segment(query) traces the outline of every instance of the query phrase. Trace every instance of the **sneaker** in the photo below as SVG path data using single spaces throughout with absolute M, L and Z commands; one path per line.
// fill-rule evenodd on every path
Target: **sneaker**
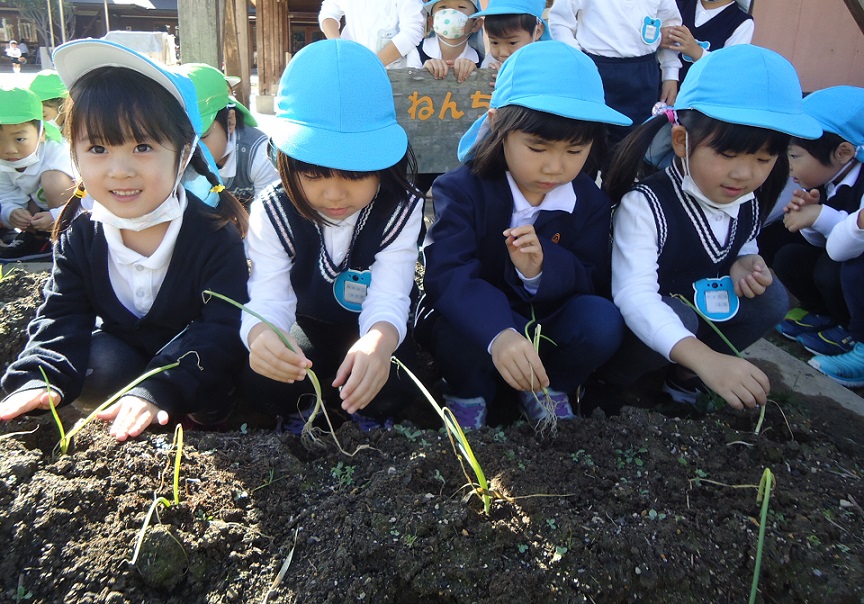
M 691 377 L 683 379 L 677 376 L 675 370 L 669 371 L 662 387 L 662 391 L 670 396 L 674 402 L 695 405 L 700 396 L 708 394 L 709 390 L 698 376 L 694 375 Z
M 807 312 L 802 309 L 794 309 L 787 314 L 785 319 L 776 326 L 776 330 L 782 335 L 788 339 L 795 340 L 801 335 L 805 333 L 815 333 L 829 328 L 834 325 L 834 321 L 828 316 Z
M 444 395 L 445 404 L 451 411 L 459 424 L 463 430 L 479 429 L 486 426 L 487 410 L 487 403 L 482 397 L 466 398 L 460 398 L 447 395 Z
M 844 354 L 829 356 L 814 356 L 808 364 L 835 381 L 847 387 L 859 387 L 864 386 L 864 343 L 855 343 L 851 351 Z
M 20 232 L 5 248 L 0 249 L 0 263 L 51 258 L 52 246 L 50 239 L 40 234 L 36 234 L 28 231 Z
M 543 402 L 546 397 L 548 391 L 548 397 L 554 405 L 554 413 L 557 419 L 569 420 L 574 418 L 575 416 L 567 394 L 563 392 L 547 389 L 547 391 L 532 392 L 522 391 L 519 392 L 520 408 L 524 416 L 530 421 L 536 424 L 546 419 L 548 414 L 547 407 Z
M 835 326 L 828 329 L 820 331 L 816 333 L 805 333 L 797 337 L 797 341 L 801 343 L 807 350 L 816 355 L 831 356 L 843 354 L 849 352 L 853 349 L 855 342 L 850 333 L 844 328 L 840 326 Z
M 392 428 L 393 424 L 392 418 L 386 418 L 382 421 L 360 413 L 354 413 L 349 416 L 362 432 L 368 432 L 379 429 L 387 429 Z

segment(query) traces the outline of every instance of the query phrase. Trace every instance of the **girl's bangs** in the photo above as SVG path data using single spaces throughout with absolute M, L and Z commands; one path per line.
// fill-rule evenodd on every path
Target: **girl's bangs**
M 358 181 L 366 179 L 377 172 L 361 172 L 342 170 L 324 167 L 304 162 L 288 156 L 290 170 L 307 178 L 331 178 L 336 177 L 352 181 Z

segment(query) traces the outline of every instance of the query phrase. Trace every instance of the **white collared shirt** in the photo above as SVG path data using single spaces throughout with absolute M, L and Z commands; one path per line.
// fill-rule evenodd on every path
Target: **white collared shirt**
M 119 301 L 131 312 L 140 318 L 147 314 L 155 301 L 168 270 L 178 236 L 184 219 L 182 215 L 171 222 L 161 242 L 152 255 L 145 256 L 125 246 L 120 229 L 104 223 L 102 224 L 108 246 L 108 266 L 111 285 Z M 184 212 L 188 204 L 184 187 L 178 186 L 177 196 L 181 208 Z
M 839 187 L 843 185 L 853 187 L 861 171 L 861 163 L 856 160 L 851 160 L 856 163 L 839 182 L 835 182 L 836 177 L 846 169 L 848 164 L 843 166 L 838 172 L 825 186 L 826 200 L 822 200 L 821 211 L 811 227 L 800 230 L 805 239 L 812 244 L 821 247 L 826 246 L 826 242 L 836 226 L 845 220 L 849 213 L 843 210 L 838 210 L 827 205 L 823 202 L 833 197 Z

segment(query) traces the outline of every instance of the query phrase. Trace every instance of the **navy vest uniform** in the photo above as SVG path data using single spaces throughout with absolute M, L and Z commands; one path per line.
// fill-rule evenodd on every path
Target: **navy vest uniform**
M 682 177 L 673 166 L 654 174 L 637 184 L 633 189 L 645 195 L 653 216 L 658 235 L 658 279 L 661 295 L 682 294 L 692 301 L 694 292 L 692 284 L 700 279 L 727 275 L 742 246 L 759 233 L 760 225 L 759 202 L 754 199 L 739 206 L 738 217 L 730 222 L 728 239 L 722 246 L 712 232 L 708 218 L 699 202 L 681 190 Z
M 336 325 L 346 324 L 356 329 L 357 314 L 340 305 L 334 294 L 334 284 L 341 273 L 350 270 L 361 272 L 370 269 L 376 254 L 392 243 L 402 231 L 420 199 L 419 197 L 393 204 L 379 197 L 359 213 L 348 252 L 342 265 L 337 266 L 330 257 L 324 242 L 322 226 L 302 216 L 290 201 L 281 183 L 266 188 L 261 195 L 265 210 L 286 252 L 293 262 L 290 279 L 297 298 L 297 322 L 302 328 L 305 319 Z
M 706 50 L 713 51 L 724 47 L 726 42 L 740 25 L 753 17 L 740 9 L 737 2 L 732 2 L 712 18 L 699 27 L 695 27 L 695 20 L 696 8 L 701 0 L 684 0 L 678 2 L 683 24 L 688 28 L 695 39 L 704 47 L 703 43 L 707 43 Z M 683 81 L 693 62 L 686 59 L 682 54 L 682 67 L 679 73 L 679 82 Z
M 820 192 L 825 204 L 837 210 L 844 211 L 848 214 L 852 214 L 858 211 L 861 207 L 861 201 L 864 196 L 864 170 L 862 168 L 856 181 L 852 186 L 846 185 L 842 185 L 835 190 L 835 194 L 831 197 L 825 200 L 825 193 L 824 189 L 820 188 Z
M 261 146 L 267 144 L 268 136 L 260 130 L 249 126 L 236 129 L 236 145 L 235 149 L 236 159 L 236 176 L 224 180 L 225 187 L 231 193 L 248 209 L 250 204 L 255 197 L 255 184 L 251 176 L 250 171 L 253 159 Z

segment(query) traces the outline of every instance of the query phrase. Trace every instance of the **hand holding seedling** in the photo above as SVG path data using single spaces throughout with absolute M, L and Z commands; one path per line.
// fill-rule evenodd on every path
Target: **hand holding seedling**
M 736 295 L 751 298 L 763 294 L 773 281 L 773 276 L 760 255 L 755 254 L 740 256 L 730 268 L 730 277 L 733 281 Z
M 506 238 L 506 244 L 511 260 L 522 275 L 529 279 L 535 277 L 542 271 L 543 261 L 543 250 L 535 231 L 534 226 L 529 224 L 505 230 L 503 234 Z
M 671 350 L 670 359 L 696 373 L 706 386 L 723 398 L 734 409 L 753 408 L 766 404 L 770 386 L 768 378 L 760 369 L 745 359 L 716 352 L 695 337 L 687 337 L 676 344 Z
M 280 382 L 291 383 L 305 379 L 306 375 L 306 369 L 312 366 L 312 362 L 307 359 L 294 339 L 285 330 L 279 330 L 287 338 L 294 350 L 288 349 L 277 334 L 264 323 L 259 323 L 251 329 L 248 338 L 250 345 L 250 366 L 256 373 Z
M 542 362 L 531 341 L 512 329 L 506 329 L 497 335 L 491 346 L 492 362 L 505 381 L 516 390 L 525 391 L 538 391 L 549 386 L 549 380 Z
M 341 386 L 340 396 L 342 400 L 342 408 L 349 413 L 354 413 L 366 407 L 380 391 L 389 377 L 391 356 L 398 345 L 399 335 L 395 327 L 389 323 L 381 321 L 374 324 L 371 329 L 350 348 L 338 370 L 332 386 L 337 388 Z
M 21 230 L 26 230 L 30 227 L 30 223 L 32 216 L 28 210 L 21 208 L 19 208 L 12 211 L 9 216 L 9 222 L 11 227 Z
M 108 433 L 120 442 L 139 435 L 149 426 L 154 423 L 165 425 L 170 421 L 168 413 L 149 401 L 132 395 L 125 395 L 115 403 L 97 414 L 98 418 L 107 421 L 114 421 Z
M 35 388 L 26 390 L 18 391 L 6 398 L 0 405 L 0 420 L 7 421 L 15 418 L 22 414 L 35 410 L 46 410 L 50 408 L 49 401 L 49 391 L 45 388 Z M 59 405 L 61 400 L 59 393 L 55 392 L 50 392 L 50 399 L 55 406 Z

